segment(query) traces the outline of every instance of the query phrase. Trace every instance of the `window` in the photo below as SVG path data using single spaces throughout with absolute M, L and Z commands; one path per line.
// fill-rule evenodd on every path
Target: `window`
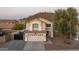
M 46 24 L 46 27 L 51 27 L 51 24 Z
M 34 30 L 38 30 L 39 26 L 38 24 L 32 24 L 32 29 Z

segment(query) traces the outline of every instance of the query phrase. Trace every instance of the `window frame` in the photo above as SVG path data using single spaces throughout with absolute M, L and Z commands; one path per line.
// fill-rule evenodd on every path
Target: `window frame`
M 33 25 L 32 23 L 32 29 L 34 30 L 38 30 L 39 28 L 39 24 L 38 23 L 34 23 Z

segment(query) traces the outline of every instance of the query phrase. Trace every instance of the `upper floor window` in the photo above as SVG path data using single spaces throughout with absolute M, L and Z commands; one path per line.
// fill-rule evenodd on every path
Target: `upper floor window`
M 51 24 L 46 24 L 46 27 L 51 27 Z
M 37 23 L 33 24 L 32 25 L 32 29 L 34 30 L 38 30 L 39 26 L 39 24 L 35 24 Z

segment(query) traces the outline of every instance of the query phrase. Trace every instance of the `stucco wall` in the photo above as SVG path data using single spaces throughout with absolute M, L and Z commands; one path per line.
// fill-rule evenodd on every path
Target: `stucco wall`
M 9 34 L 1 36 L 0 37 L 0 43 L 4 43 L 10 40 L 11 40 L 11 35 Z
M 26 23 L 26 30 L 32 31 L 33 29 L 32 28 L 32 24 L 36 23 L 39 24 L 39 28 L 38 31 L 45 30 L 45 23 L 37 19 L 35 19 L 31 21 Z
M 12 29 L 13 28 L 15 24 L 9 23 L 10 24 L 6 23 L 0 23 L 0 28 L 5 29 Z

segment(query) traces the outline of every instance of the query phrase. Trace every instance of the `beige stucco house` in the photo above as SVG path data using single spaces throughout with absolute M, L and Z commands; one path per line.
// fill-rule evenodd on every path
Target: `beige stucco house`
M 41 18 L 37 18 L 32 20 L 31 20 L 26 23 L 26 27 L 25 36 L 25 41 L 46 41 L 46 34 L 47 34 L 51 37 L 53 37 L 53 32 L 52 28 L 53 30 L 53 26 L 52 22 L 49 21 L 45 19 Z M 46 25 L 49 25 L 47 28 Z
M 53 22 L 51 20 L 54 20 L 51 17 L 52 17 L 53 14 L 52 13 L 39 13 L 32 16 L 31 16 L 25 19 L 24 19 L 25 25 L 26 25 L 25 32 L 24 33 L 25 33 L 24 38 L 25 41 L 46 41 L 46 38 L 49 37 L 53 38 Z M 51 19 L 50 19 L 51 18 Z M 22 22 L 23 23 L 23 22 Z

